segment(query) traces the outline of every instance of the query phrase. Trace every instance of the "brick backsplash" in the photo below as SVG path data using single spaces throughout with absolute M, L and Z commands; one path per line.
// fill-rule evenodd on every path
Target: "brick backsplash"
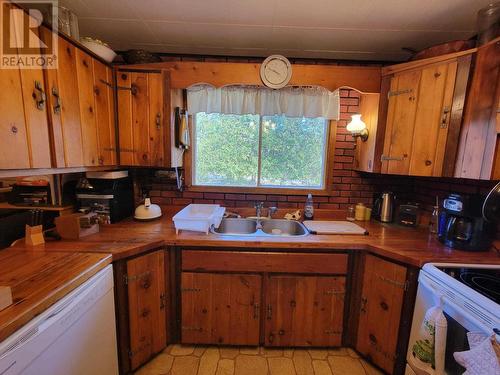
M 400 202 L 418 202 L 425 211 L 432 211 L 436 195 L 442 198 L 451 192 L 466 193 L 486 193 L 494 184 L 493 182 L 461 179 L 416 177 L 367 173 L 357 172 L 352 169 L 355 144 L 354 139 L 345 128 L 353 113 L 359 112 L 359 93 L 353 90 L 340 90 L 340 119 L 337 123 L 335 154 L 333 169 L 333 181 L 329 195 L 313 195 L 314 204 L 317 208 L 330 209 L 345 209 L 350 205 L 360 202 L 371 205 L 375 194 L 385 191 L 393 191 Z M 188 189 L 182 192 L 177 191 L 171 180 L 154 177 L 151 171 L 139 169 L 134 171 L 136 185 L 148 191 L 154 202 L 163 205 L 186 205 L 190 203 L 214 203 L 223 205 L 227 207 L 253 207 L 255 201 L 264 201 L 266 206 L 276 206 L 280 208 L 302 208 L 305 201 L 305 195 L 259 194 L 252 193 L 250 187 L 247 193 L 231 193 L 193 192 Z M 141 196 L 137 195 L 137 201 Z

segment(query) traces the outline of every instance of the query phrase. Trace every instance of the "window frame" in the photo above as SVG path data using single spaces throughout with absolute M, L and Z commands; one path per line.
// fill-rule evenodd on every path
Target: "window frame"
M 195 167 L 194 163 L 195 157 L 195 115 L 193 115 L 191 125 L 189 129 L 192 142 L 191 148 L 189 148 L 184 161 L 185 183 L 189 190 L 195 192 L 245 193 L 258 194 L 269 194 L 306 195 L 311 192 L 318 195 L 327 194 L 331 191 L 331 186 L 333 178 L 333 173 L 334 155 L 336 135 L 336 120 L 325 120 L 326 124 L 325 147 L 323 165 L 324 169 L 323 178 L 323 187 L 318 188 L 306 187 L 274 187 L 267 185 L 245 186 L 225 186 L 203 185 L 194 185 Z M 259 133 L 259 155 L 258 178 L 260 178 L 261 148 L 261 139 L 262 135 Z M 262 131 L 262 115 L 260 115 L 259 128 L 259 132 Z

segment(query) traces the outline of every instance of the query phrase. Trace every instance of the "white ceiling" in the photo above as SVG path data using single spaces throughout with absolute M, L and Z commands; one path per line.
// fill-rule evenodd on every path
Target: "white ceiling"
M 400 48 L 407 47 L 419 50 L 441 42 L 469 38 L 475 34 L 476 12 L 493 0 L 141 0 L 60 0 L 60 4 L 72 9 L 79 17 L 80 35 L 96 37 L 108 42 L 116 50 L 141 48 L 156 52 L 191 54 L 249 56 L 266 56 L 275 52 L 289 57 L 395 61 L 408 59 L 409 55 Z

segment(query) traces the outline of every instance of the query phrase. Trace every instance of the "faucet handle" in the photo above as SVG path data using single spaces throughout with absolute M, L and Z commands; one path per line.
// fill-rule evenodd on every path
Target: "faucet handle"
M 277 207 L 272 206 L 274 207 L 269 207 L 268 210 L 268 218 L 270 219 L 272 218 L 272 214 L 276 213 L 278 209 L 277 208 Z
M 264 206 L 264 202 L 255 202 L 254 207 L 257 208 L 263 208 Z

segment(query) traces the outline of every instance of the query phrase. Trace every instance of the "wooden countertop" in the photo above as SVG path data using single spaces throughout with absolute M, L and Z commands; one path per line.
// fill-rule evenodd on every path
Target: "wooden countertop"
M 0 312 L 0 342 L 53 304 L 87 280 L 110 263 L 112 259 L 109 254 L 103 254 L 54 252 L 22 250 L 9 248 L 0 251 L 0 285 L 10 286 L 12 290 L 13 304 Z
M 75 241 L 57 241 L 38 246 L 32 249 L 51 252 L 57 251 L 110 253 L 115 261 L 153 249 L 163 245 L 172 246 L 188 246 L 199 247 L 264 249 L 268 251 L 314 251 L 319 252 L 341 250 L 365 250 L 396 261 L 419 267 L 428 262 L 452 262 L 490 264 L 500 264 L 500 254 L 494 250 L 487 252 L 466 252 L 445 247 L 434 236 L 430 236 L 426 227 L 408 228 L 390 224 L 384 224 L 374 221 L 357 223 L 369 231 L 369 235 L 311 235 L 304 237 L 275 237 L 225 236 L 183 231 L 176 235 L 170 212 L 166 213 L 161 219 L 150 222 L 138 222 L 131 219 L 112 225 L 102 226 L 100 232 Z M 24 244 L 20 243 L 14 248 L 25 248 Z

